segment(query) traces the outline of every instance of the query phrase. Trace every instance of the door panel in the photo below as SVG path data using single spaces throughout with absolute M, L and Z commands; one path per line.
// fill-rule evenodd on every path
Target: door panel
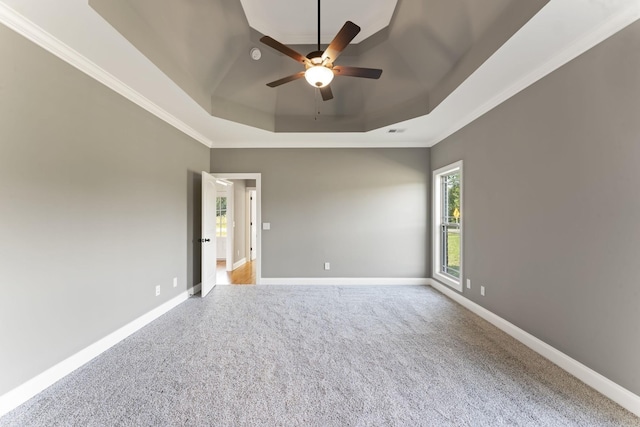
M 202 171 L 202 228 L 201 277 L 201 296 L 204 297 L 216 286 L 216 262 L 217 264 L 216 252 L 216 178 L 212 175 Z

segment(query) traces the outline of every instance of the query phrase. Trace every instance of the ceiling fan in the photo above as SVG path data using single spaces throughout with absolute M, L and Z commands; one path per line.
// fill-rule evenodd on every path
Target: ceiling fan
M 263 43 L 305 65 L 305 70 L 266 84 L 273 88 L 304 77 L 310 85 L 319 88 L 323 101 L 333 99 L 333 94 L 329 85 L 334 76 L 346 76 L 378 79 L 382 73 L 382 69 L 367 68 L 335 65 L 336 59 L 362 29 L 351 21 L 347 21 L 324 52 L 320 48 L 320 0 L 318 0 L 318 34 L 317 51 L 310 52 L 306 57 L 301 54 L 268 36 L 264 36 L 259 40 Z

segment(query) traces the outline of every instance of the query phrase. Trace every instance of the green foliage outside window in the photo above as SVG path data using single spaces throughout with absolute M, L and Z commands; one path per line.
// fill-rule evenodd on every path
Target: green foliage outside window
M 227 237 L 227 197 L 216 197 L 216 237 Z

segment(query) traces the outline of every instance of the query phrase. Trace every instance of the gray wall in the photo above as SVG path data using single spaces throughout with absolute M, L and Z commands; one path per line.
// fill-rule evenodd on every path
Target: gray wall
M 640 215 L 640 119 L 640 25 L 639 21 L 595 47 L 432 148 L 431 167 L 435 169 L 460 159 L 464 160 L 464 272 L 473 284 L 472 289 L 463 291 L 466 296 L 635 393 L 640 395 L 640 262 L 640 229 L 636 222 Z M 486 297 L 479 296 L 480 285 L 486 286 Z
M 8 391 L 182 292 L 199 280 L 199 247 L 191 242 L 199 233 L 199 213 L 200 171 L 209 169 L 209 150 L 112 91 L 4 27 L 0 28 L 0 182 L 0 395 Z M 162 285 L 162 294 L 155 297 L 155 285 Z M 172 288 L 172 277 L 178 277 L 179 287 Z
M 429 277 L 428 217 L 429 165 L 429 148 L 415 149 L 213 149 L 211 153 L 212 173 L 229 172 L 262 173 L 262 221 L 271 223 L 271 230 L 262 232 L 262 277 Z M 322 264 L 326 261 L 331 262 L 331 271 L 325 271 Z

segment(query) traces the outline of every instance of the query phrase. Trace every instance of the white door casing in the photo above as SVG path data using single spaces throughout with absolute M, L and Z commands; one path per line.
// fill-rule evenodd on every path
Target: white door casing
M 256 190 L 251 190 L 250 194 L 251 228 L 251 238 L 250 242 L 251 254 L 250 259 L 252 261 L 256 259 L 257 247 L 257 209 L 256 207 L 257 203 Z
M 233 182 L 230 181 L 227 192 L 227 234 L 224 254 L 226 259 L 226 271 L 232 271 L 233 269 L 234 238 L 235 228 L 235 206 L 234 187 Z
M 251 261 L 251 188 L 247 187 L 245 195 L 245 222 L 244 226 L 245 232 L 245 252 L 243 255 L 247 262 Z
M 216 266 L 217 262 L 216 253 L 216 178 L 212 175 L 203 171 L 202 174 L 202 216 L 201 214 L 202 230 L 201 243 L 202 247 L 201 254 L 201 296 L 204 297 L 216 286 Z

